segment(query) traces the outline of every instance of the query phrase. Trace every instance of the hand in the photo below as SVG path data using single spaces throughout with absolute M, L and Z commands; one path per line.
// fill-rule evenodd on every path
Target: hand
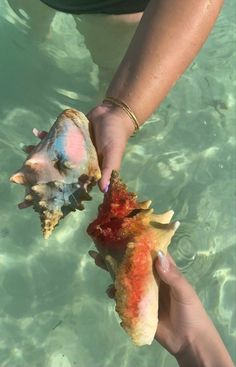
M 99 182 L 99 186 L 102 192 L 107 191 L 112 170 L 119 170 L 127 142 L 134 130 L 132 122 L 129 117 L 121 108 L 113 106 L 109 104 L 103 104 L 91 110 L 87 115 L 87 117 L 91 123 L 90 130 L 92 139 L 97 150 L 102 176 Z
M 156 340 L 166 348 L 169 352 L 175 356 L 180 367 L 207 367 L 233 367 L 233 363 L 216 329 L 207 314 L 200 300 L 192 287 L 177 268 L 173 260 L 169 255 L 165 256 L 159 251 L 157 260 L 155 262 L 155 267 L 160 278 L 159 319 L 156 335 Z
M 170 255 L 164 256 L 163 252 L 159 252 L 156 260 L 154 264 L 156 270 L 160 278 L 159 295 L 159 321 L 155 338 L 160 344 L 172 354 L 175 355 L 183 351 L 192 340 L 199 335 L 202 330 L 211 322 L 198 297 L 193 288 L 178 269 L 174 261 Z
M 155 267 L 161 280 L 159 288 L 159 310 L 158 315 L 159 321 L 155 338 L 160 344 L 172 354 L 175 355 L 182 351 L 188 343 L 191 338 L 203 327 L 210 321 L 197 295 L 192 287 L 178 269 L 170 255 L 164 256 L 163 253 L 159 253 L 155 263 Z M 108 270 L 104 261 L 101 255 L 94 250 L 88 252 L 94 260 L 96 265 L 104 270 Z M 107 295 L 111 298 L 114 298 L 115 289 L 112 283 L 106 290 Z
M 158 315 L 159 321 L 156 334 L 155 339 L 176 358 L 180 367 L 233 367 L 234 365 L 219 335 L 203 306 L 195 291 L 178 269 L 174 261 L 170 255 L 164 256 L 163 252 L 159 252 L 155 261 L 154 266 L 160 278 L 159 295 L 159 311 Z M 90 256 L 95 260 L 95 264 L 103 269 L 107 270 L 106 266 L 101 255 L 94 251 L 89 251 Z M 114 298 L 115 292 L 114 285 L 110 285 L 106 292 L 109 297 Z
M 127 114 L 120 108 L 119 108 L 104 104 L 95 108 L 88 113 L 87 116 L 90 122 L 90 134 L 97 151 L 102 176 L 99 182 L 99 186 L 102 192 L 107 191 L 112 170 L 119 170 L 123 154 L 129 137 L 133 134 L 134 128 L 132 122 Z M 36 137 L 43 139 L 47 134 L 47 132 L 34 129 L 33 132 Z M 34 146 L 26 146 L 23 150 L 27 153 L 31 152 Z

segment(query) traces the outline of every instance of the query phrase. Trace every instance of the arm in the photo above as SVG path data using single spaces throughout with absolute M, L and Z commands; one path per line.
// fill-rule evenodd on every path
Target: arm
M 127 51 L 110 85 L 106 94 L 123 100 L 134 112 L 141 125 L 159 105 L 176 81 L 186 69 L 196 55 L 206 39 L 220 11 L 224 0 L 151 0 L 143 16 Z M 92 124 L 92 132 L 99 157 L 102 174 L 100 188 L 104 191 L 109 183 L 112 168 L 118 171 L 127 141 L 133 132 L 133 125 L 130 119 L 122 109 L 108 103 L 103 103 L 89 112 L 88 117 Z
M 133 110 L 136 114 L 140 123 L 144 122 L 156 108 L 165 97 L 171 88 L 192 61 L 202 46 L 214 24 L 221 8 L 224 0 L 181 0 L 177 1 L 169 0 L 152 0 L 145 11 L 134 37 L 120 66 L 117 71 L 111 84 L 107 92 L 107 95 L 115 96 L 126 102 Z
M 156 339 L 175 357 L 180 367 L 235 367 L 216 329 L 191 285 L 177 268 L 173 260 L 170 256 L 165 257 L 162 253 L 158 253 L 158 258 L 155 264 L 157 272 L 161 279 L 160 288 L 159 322 L 156 335 Z
M 224 367 L 235 367 L 223 343 L 214 327 L 210 327 L 211 330 L 205 330 L 203 334 L 199 336 L 198 340 L 190 343 L 183 352 L 176 356 L 176 359 L 180 367 Z M 207 329 L 210 325 L 206 325 Z
M 170 255 L 165 256 L 161 251 L 158 251 L 156 260 L 154 264 L 158 275 L 160 279 L 159 290 L 159 305 L 158 318 L 159 320 L 156 333 L 155 338 L 165 349 L 175 357 L 180 367 L 235 367 L 229 354 L 214 325 L 205 310 L 199 298 L 193 288 L 176 266 L 175 262 Z M 108 270 L 101 256 L 95 251 L 89 251 L 90 256 L 95 260 L 95 264 L 103 269 Z M 114 286 L 110 285 L 107 290 L 108 297 L 114 298 L 115 290 Z

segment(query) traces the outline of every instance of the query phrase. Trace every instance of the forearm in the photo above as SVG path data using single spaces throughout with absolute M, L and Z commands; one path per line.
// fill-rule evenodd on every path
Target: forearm
M 207 327 L 197 338 L 193 339 L 183 351 L 176 356 L 177 361 L 180 367 L 224 367 L 235 367 L 218 333 L 213 326 L 211 327 Z
M 144 122 L 157 107 L 165 97 L 171 88 L 192 61 L 206 39 L 211 29 L 214 24 L 224 0 L 151 0 L 138 27 L 134 37 L 120 66 L 115 75 L 107 92 L 107 96 L 113 96 L 119 98 L 127 103 L 136 114 L 140 123 Z

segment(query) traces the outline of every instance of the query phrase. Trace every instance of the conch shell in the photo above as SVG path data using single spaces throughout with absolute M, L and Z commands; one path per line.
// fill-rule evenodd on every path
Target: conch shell
M 92 238 L 99 252 L 102 256 L 114 280 L 115 290 L 116 311 L 117 311 L 121 320 L 121 325 L 131 338 L 134 343 L 139 346 L 152 343 L 155 335 L 158 321 L 158 290 L 159 280 L 157 275 L 153 271 L 153 262 L 157 255 L 157 251 L 161 250 L 166 254 L 171 239 L 179 225 L 179 222 L 168 223 L 175 212 L 171 211 L 158 215 L 153 213 L 153 209 L 149 209 L 151 201 L 138 202 L 135 194 L 127 191 L 127 186 L 120 181 L 118 173 L 113 172 L 108 192 L 105 195 L 103 204 L 99 208 L 97 219 L 90 224 L 87 231 Z
M 100 177 L 100 170 L 98 164 L 97 155 L 89 134 L 89 122 L 84 114 L 74 109 L 68 109 L 60 114 L 48 133 L 45 133 L 43 138 L 39 144 L 35 146 L 30 146 L 26 149 L 30 152 L 22 167 L 10 178 L 10 181 L 26 186 L 26 192 L 24 200 L 18 207 L 23 208 L 33 205 L 34 210 L 39 213 L 41 221 L 44 238 L 48 238 L 59 221 L 62 218 L 70 212 L 77 209 L 82 210 L 83 206 L 82 201 L 91 199 L 88 193 L 96 182 Z

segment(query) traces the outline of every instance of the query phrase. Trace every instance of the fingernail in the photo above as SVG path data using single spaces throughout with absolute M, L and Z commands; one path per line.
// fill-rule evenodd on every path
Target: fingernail
M 168 258 L 167 258 L 161 250 L 160 249 L 157 253 L 158 260 L 164 272 L 170 271 L 169 270 L 170 266 Z
M 180 224 L 179 220 L 178 222 L 177 220 L 175 223 L 175 230 L 177 230 L 179 228 Z
M 104 191 L 104 193 L 107 193 L 109 188 L 109 183 L 108 183 L 105 188 Z

